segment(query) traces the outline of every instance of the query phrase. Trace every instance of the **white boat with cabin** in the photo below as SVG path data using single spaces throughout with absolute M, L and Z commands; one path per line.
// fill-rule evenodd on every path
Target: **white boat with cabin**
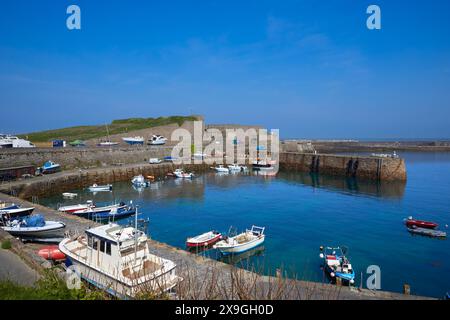
M 16 136 L 10 135 L 0 134 L 0 148 L 34 148 L 35 146 L 34 144 L 27 140 L 19 138 Z
M 229 173 L 229 169 L 223 166 L 224 165 L 220 165 L 216 167 L 210 167 L 214 170 L 219 173 Z
M 165 144 L 167 140 L 168 139 L 163 136 L 159 135 L 152 135 L 152 136 L 149 140 L 149 145 L 163 145 Z
M 75 266 L 81 277 L 93 285 L 115 296 L 123 298 L 132 298 L 141 293 L 149 293 L 155 295 L 164 293 L 175 287 L 183 279 L 175 274 L 176 265 L 173 261 L 165 259 L 150 253 L 147 235 L 133 227 L 124 227 L 114 223 L 111 223 L 86 230 L 85 235 L 72 238 L 66 238 L 59 244 L 59 248 L 66 256 L 70 263 Z

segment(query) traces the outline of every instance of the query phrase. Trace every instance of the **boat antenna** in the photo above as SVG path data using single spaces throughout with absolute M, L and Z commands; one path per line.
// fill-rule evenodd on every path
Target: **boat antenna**
M 137 220 L 138 212 L 138 206 L 136 206 L 135 215 L 135 232 L 134 230 L 135 234 L 135 262 L 136 264 L 137 256 L 137 234 L 138 236 L 137 229 L 137 222 L 138 218 Z M 131 200 L 130 202 L 132 203 Z

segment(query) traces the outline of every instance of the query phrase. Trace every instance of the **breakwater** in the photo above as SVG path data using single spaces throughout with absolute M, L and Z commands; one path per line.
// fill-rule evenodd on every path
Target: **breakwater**
M 27 166 L 32 165 L 37 167 L 43 165 L 43 163 L 49 160 L 60 164 L 63 169 L 89 168 L 113 165 L 146 162 L 150 158 L 161 158 L 171 155 L 172 147 L 156 146 L 132 146 L 128 147 L 115 147 L 69 148 L 50 148 L 16 149 L 5 149 L 0 151 L 0 168 L 5 168 L 13 166 Z
M 301 153 L 291 153 L 285 152 L 280 154 L 280 169 L 288 171 L 298 171 L 350 177 L 381 181 L 406 181 L 407 176 L 405 163 L 404 159 L 398 158 L 388 158 L 348 155 L 317 154 Z
M 13 166 L 40 166 L 46 161 L 51 160 L 61 165 L 64 170 L 98 168 L 141 163 L 146 162 L 151 158 L 163 158 L 171 155 L 172 147 L 166 146 L 136 146 L 132 147 L 96 148 L 52 148 L 21 149 L 1 150 L 0 155 L 0 168 L 5 168 Z M 387 158 L 353 155 L 314 154 L 312 153 L 280 152 L 280 166 L 281 170 L 309 172 L 340 176 L 354 177 L 364 179 L 384 181 L 406 181 L 406 168 L 404 160 L 399 158 Z M 114 177 L 121 174 L 119 169 L 119 173 L 112 173 Z M 187 164 L 182 166 L 188 168 Z

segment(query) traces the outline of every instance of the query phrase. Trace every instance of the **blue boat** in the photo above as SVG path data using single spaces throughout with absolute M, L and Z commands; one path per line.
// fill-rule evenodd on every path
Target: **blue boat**
M 57 164 L 51 161 L 46 161 L 48 162 L 45 162 L 41 169 L 41 173 L 44 174 L 49 174 L 57 172 L 61 170 L 61 168 L 60 164 Z
M 91 217 L 92 220 L 99 222 L 105 222 L 114 221 L 125 218 L 136 214 L 136 210 L 134 207 L 130 206 L 127 207 L 124 207 L 113 209 L 108 212 L 104 212 L 94 213 Z
M 144 138 L 142 137 L 136 136 L 138 137 L 130 137 L 122 138 L 123 141 L 131 145 L 143 145 L 144 143 Z
M 333 247 L 326 247 L 320 246 L 320 257 L 324 262 L 324 269 L 328 274 L 334 282 L 338 278 L 339 278 L 349 284 L 354 284 L 355 273 L 350 262 L 344 254 L 344 250 L 339 247 L 331 248 Z

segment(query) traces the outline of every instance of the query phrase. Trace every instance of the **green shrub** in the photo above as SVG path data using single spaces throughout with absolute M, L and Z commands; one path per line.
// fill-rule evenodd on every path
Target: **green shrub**
M 4 240 L 3 242 L 2 240 L 1 247 L 3 249 L 11 249 L 12 245 L 10 240 Z

